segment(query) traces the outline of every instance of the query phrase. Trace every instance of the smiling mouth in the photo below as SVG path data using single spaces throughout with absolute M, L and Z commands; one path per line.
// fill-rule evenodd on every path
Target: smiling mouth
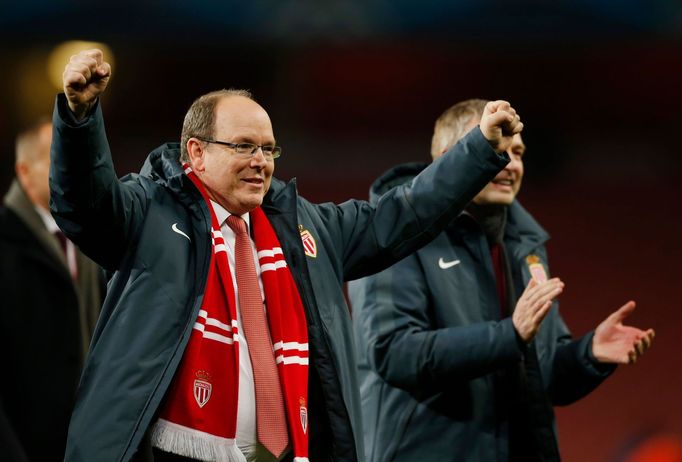
M 500 186 L 507 187 L 511 188 L 513 184 L 513 181 L 510 179 L 496 179 L 491 182 L 494 184 Z
M 242 180 L 243 181 L 251 185 L 257 186 L 261 186 L 265 183 L 264 182 L 262 179 L 258 178 L 247 178 Z

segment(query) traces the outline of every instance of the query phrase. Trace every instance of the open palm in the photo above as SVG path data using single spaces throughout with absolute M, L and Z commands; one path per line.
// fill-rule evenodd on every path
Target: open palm
M 596 329 L 592 344 L 592 351 L 594 356 L 599 362 L 623 364 L 633 363 L 650 347 L 655 335 L 653 329 L 644 330 L 634 327 L 623 325 L 623 320 L 635 310 L 635 302 L 629 301 L 603 321 Z

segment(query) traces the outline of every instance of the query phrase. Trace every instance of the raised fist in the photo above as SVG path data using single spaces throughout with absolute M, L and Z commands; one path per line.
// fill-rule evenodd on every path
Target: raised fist
M 111 66 L 103 60 L 103 52 L 97 48 L 83 51 L 71 57 L 63 72 L 63 80 L 64 92 L 71 110 L 79 120 L 86 115 L 98 97 L 105 90 L 111 75 Z
M 511 105 L 506 101 L 498 100 L 487 103 L 484 109 L 480 124 L 480 129 L 484 136 L 490 143 L 493 148 L 499 153 L 506 151 L 510 145 L 514 135 L 521 132 L 523 128 L 523 124 L 520 120 L 519 116 Z

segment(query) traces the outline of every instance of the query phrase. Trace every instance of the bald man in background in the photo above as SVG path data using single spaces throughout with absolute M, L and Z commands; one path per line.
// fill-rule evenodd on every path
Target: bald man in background
M 15 179 L 4 198 L 0 213 L 0 288 L 2 295 L 0 314 L 0 349 L 2 353 L 3 377 L 0 386 L 0 451 L 2 461 L 51 461 L 63 459 L 69 419 L 81 369 L 103 296 L 103 278 L 99 267 L 80 253 L 61 233 L 49 212 L 49 178 L 52 124 L 45 118 L 19 134 L 16 141 Z

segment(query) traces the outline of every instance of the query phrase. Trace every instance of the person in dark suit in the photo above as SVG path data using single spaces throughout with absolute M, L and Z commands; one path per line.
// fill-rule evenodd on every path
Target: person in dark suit
M 98 266 L 82 254 L 61 233 L 49 212 L 49 177 L 52 124 L 45 119 L 20 133 L 16 142 L 15 178 L 0 208 L 0 287 L 2 298 L 0 306 L 0 348 L 2 352 L 3 378 L 0 388 L 0 438 L 2 459 L 6 461 L 54 461 L 63 459 L 69 419 L 81 370 L 103 297 L 103 275 Z

